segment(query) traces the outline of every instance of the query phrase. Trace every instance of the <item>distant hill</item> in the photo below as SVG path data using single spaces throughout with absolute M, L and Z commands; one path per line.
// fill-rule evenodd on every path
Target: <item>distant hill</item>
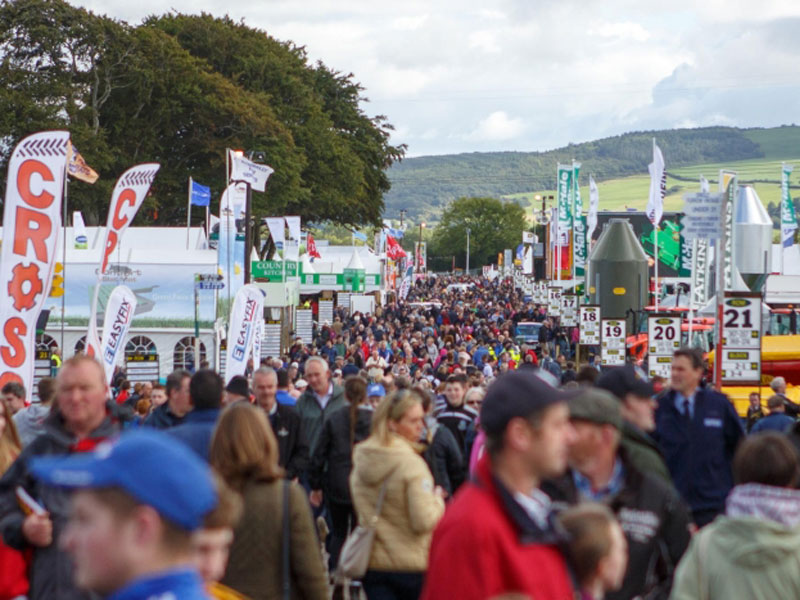
M 556 164 L 574 159 L 582 163 L 581 187 L 588 185 L 588 174 L 592 173 L 600 185 L 601 208 L 617 209 L 623 206 L 640 207 L 642 199 L 646 202 L 647 166 L 652 159 L 652 138 L 656 138 L 665 156 L 668 172 L 676 178 L 667 181 L 673 204 L 680 202 L 680 193 L 693 188 L 701 172 L 710 180 L 715 180 L 719 168 L 737 163 L 753 174 L 753 180 L 771 183 L 778 180 L 780 160 L 800 159 L 800 127 L 792 126 L 746 129 L 723 127 L 637 132 L 564 147 L 546 152 L 504 152 L 430 156 L 407 159 L 392 167 L 389 174 L 393 186 L 385 199 L 385 217 L 398 218 L 401 207 L 407 211 L 406 217 L 412 221 L 420 219 L 435 220 L 448 202 L 462 196 L 510 197 L 527 206 L 535 192 L 551 190 L 555 187 Z M 619 196 L 609 195 L 611 189 Z

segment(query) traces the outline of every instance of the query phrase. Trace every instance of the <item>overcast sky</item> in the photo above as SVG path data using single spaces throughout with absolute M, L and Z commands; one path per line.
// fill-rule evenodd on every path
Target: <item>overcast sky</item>
M 187 13 L 227 14 L 275 37 L 307 46 L 310 58 L 354 75 L 366 88 L 368 114 L 386 114 L 397 129 L 393 141 L 407 144 L 410 156 L 476 151 L 543 150 L 634 130 L 712 125 L 772 126 L 800 121 L 800 0 L 672 0 L 664 3 L 635 0 L 500 0 L 492 2 L 465 0 L 241 0 L 235 3 L 204 0 L 87 0 L 73 3 L 137 25 L 145 16 L 173 9 Z

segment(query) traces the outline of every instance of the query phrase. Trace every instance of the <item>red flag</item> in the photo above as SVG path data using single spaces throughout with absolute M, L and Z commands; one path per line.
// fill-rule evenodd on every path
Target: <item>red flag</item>
M 392 236 L 388 235 L 386 237 L 386 254 L 389 259 L 395 260 L 407 256 L 407 254 L 396 240 Z
M 311 257 L 321 259 L 321 256 L 317 250 L 315 242 L 313 236 L 309 233 L 307 236 L 307 241 L 306 248 L 308 253 Z

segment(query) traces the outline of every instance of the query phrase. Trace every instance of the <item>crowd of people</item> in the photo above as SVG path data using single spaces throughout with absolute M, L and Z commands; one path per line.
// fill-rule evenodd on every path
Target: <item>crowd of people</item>
M 318 323 L 313 344 L 297 339 L 285 356 L 269 357 L 227 382 L 209 367 L 171 373 L 164 382 L 130 383 L 120 371 L 108 386 L 102 365 L 82 354 L 63 361 L 54 377 L 38 381 L 38 402 L 27 406 L 28 392 L 15 382 L 3 386 L 0 414 L 0 599 L 167 598 L 321 599 L 363 592 L 369 600 L 529 598 L 535 599 L 800 598 L 796 553 L 800 527 L 800 465 L 796 407 L 786 396 L 786 382 L 776 378 L 766 412 L 755 398 L 743 422 L 728 399 L 706 382 L 703 354 L 687 347 L 674 352 L 671 379 L 658 391 L 633 365 L 602 369 L 592 361 L 575 368 L 575 335 L 506 280 L 468 279 L 469 289 L 448 290 L 451 278 L 431 277 L 416 282 L 404 303 L 390 303 L 366 315 L 337 309 L 332 322 Z M 525 343 L 516 335 L 518 322 L 542 322 L 537 341 Z M 354 587 L 344 575 L 363 565 Z

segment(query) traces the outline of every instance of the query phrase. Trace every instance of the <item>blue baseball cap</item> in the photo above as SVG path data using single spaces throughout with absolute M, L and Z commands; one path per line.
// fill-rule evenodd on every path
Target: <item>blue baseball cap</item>
M 163 517 L 177 526 L 190 531 L 198 529 L 202 524 L 203 517 L 216 506 L 217 498 L 209 466 L 183 443 L 162 432 L 149 429 L 139 429 L 122 435 L 118 439 L 100 444 L 92 454 L 73 455 L 66 457 L 46 457 L 34 458 L 31 463 L 31 470 L 35 477 L 50 485 L 71 489 L 120 488 L 142 503 L 152 507 Z
M 368 386 L 367 391 L 367 397 L 385 397 L 385 390 L 383 385 L 375 383 Z

